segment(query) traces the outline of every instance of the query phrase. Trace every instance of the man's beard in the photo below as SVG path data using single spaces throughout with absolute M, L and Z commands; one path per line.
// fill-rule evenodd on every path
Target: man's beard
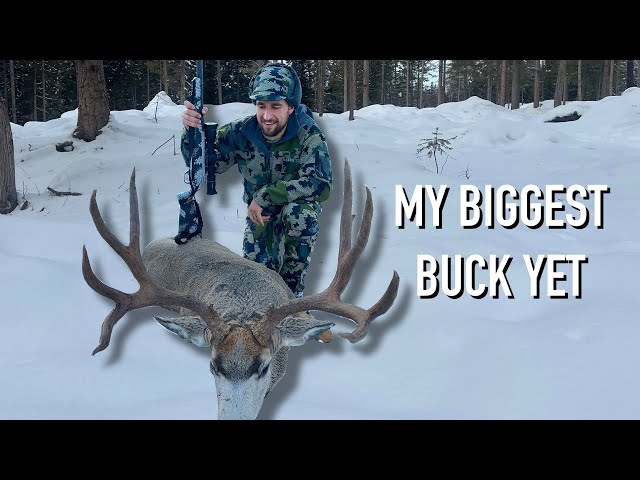
M 269 132 L 264 126 L 263 122 L 258 122 L 261 131 L 265 137 L 270 138 L 277 136 L 286 127 L 286 123 L 282 124 L 278 122 L 270 133 Z

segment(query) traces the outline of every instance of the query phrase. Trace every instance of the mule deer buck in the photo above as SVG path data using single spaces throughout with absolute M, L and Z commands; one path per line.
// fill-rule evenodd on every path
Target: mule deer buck
M 83 246 L 83 275 L 89 286 L 98 293 L 114 301 L 116 305 L 103 322 L 99 345 L 93 350 L 93 355 L 107 348 L 115 324 L 128 312 L 144 307 L 158 305 L 179 312 L 179 318 L 166 318 L 154 316 L 159 323 L 174 333 L 196 345 L 211 348 L 210 370 L 214 377 L 217 391 L 219 419 L 256 419 L 267 394 L 284 375 L 290 347 L 303 345 L 310 340 L 330 341 L 333 322 L 315 319 L 308 311 L 325 311 L 354 321 L 358 326 L 353 332 L 338 334 L 355 344 L 367 334 L 370 322 L 387 311 L 394 302 L 398 292 L 399 276 L 395 271 L 387 289 L 378 302 L 367 310 L 342 301 L 340 297 L 350 279 L 356 263 L 368 240 L 373 209 L 370 189 L 366 188 L 366 203 L 360 230 L 352 247 L 352 194 L 350 166 L 345 160 L 344 177 L 344 196 L 341 216 L 338 266 L 333 280 L 326 291 L 297 299 L 279 274 L 258 263 L 246 259 L 214 241 L 197 237 L 182 245 L 177 245 L 172 237 L 152 241 L 141 256 L 139 241 L 139 216 L 134 167 L 130 181 L 130 242 L 127 247 L 117 239 L 106 225 L 99 211 L 94 190 L 90 202 L 90 212 L 98 232 L 124 261 L 141 287 L 137 292 L 129 294 L 107 286 L 92 271 L 85 246 Z

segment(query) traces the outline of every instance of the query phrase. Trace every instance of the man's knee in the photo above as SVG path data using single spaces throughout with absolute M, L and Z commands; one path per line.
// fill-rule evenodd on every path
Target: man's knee
M 280 216 L 282 220 L 283 230 L 284 235 L 288 237 L 297 239 L 304 242 L 313 242 L 317 236 L 319 229 L 318 221 L 321 210 L 321 206 L 318 202 L 300 203 L 293 202 L 284 206 Z
M 248 218 L 244 234 L 243 243 L 243 253 L 245 258 L 264 264 L 268 267 L 273 269 L 276 265 L 276 261 L 277 254 L 275 251 L 274 229 L 269 225 L 262 226 L 253 224 L 254 223 Z

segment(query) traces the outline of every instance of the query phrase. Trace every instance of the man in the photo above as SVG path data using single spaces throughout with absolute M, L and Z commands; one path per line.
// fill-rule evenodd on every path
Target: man
M 292 67 L 279 63 L 272 63 L 259 68 L 249 84 L 249 97 L 256 106 L 256 114 L 227 124 L 218 129 L 214 147 L 216 157 L 211 163 L 216 173 L 223 173 L 236 163 L 244 184 L 244 199 L 248 208 L 243 244 L 244 257 L 258 262 L 279 273 L 295 295 L 299 297 L 303 294 L 305 277 L 318 233 L 318 218 L 322 209 L 321 203 L 329 197 L 332 186 L 332 172 L 329 153 L 324 134 L 315 122 L 309 109 L 301 103 L 302 91 L 298 75 Z M 181 148 L 183 156 L 188 164 L 188 127 L 197 127 L 200 123 L 200 116 L 189 101 L 185 101 L 186 110 L 183 114 L 184 132 L 182 136 Z

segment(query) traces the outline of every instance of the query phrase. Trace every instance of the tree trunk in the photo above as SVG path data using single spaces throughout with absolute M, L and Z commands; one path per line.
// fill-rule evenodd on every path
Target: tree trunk
M 166 94 L 169 95 L 168 75 L 167 66 L 168 61 L 166 60 L 162 60 L 163 75 L 162 80 L 163 78 L 163 89 Z
M 46 85 L 45 76 L 45 62 L 43 59 L 42 64 L 42 96 L 43 98 L 42 103 L 43 115 L 42 117 L 45 122 L 47 121 L 46 112 L 46 94 L 45 83 Z
M 563 89 L 563 99 L 562 104 L 564 105 L 567 103 L 568 99 L 568 80 L 567 69 L 565 65 L 565 71 Z
M 507 60 L 501 60 L 500 83 L 499 105 L 504 107 L 506 103 L 506 80 Z
M 77 127 L 73 135 L 77 138 L 84 140 L 88 142 L 95 140 L 100 131 L 108 122 L 110 113 L 104 73 L 103 60 L 76 60 L 78 107 L 78 122 Z
M 442 78 L 443 82 L 442 84 L 443 100 L 443 104 L 446 100 L 446 78 L 447 74 L 446 69 L 446 60 L 443 60 L 443 73 Z
M 348 88 L 348 102 L 349 116 L 349 120 L 354 120 L 354 113 L 356 101 L 355 100 L 355 60 L 347 60 L 347 76 L 348 80 L 347 84 Z
M 381 80 L 381 98 L 380 103 L 381 105 L 385 103 L 384 101 L 384 97 L 385 73 L 385 63 L 383 59 L 381 62 L 382 63 Z
M 627 73 L 627 88 L 629 88 L 635 86 L 634 71 L 634 60 L 628 60 L 626 61 Z
M 503 82 L 502 74 L 503 68 L 503 62 L 504 61 L 500 60 L 497 66 L 497 70 L 496 83 L 497 81 L 496 90 L 496 105 L 504 106 L 501 104 L 502 98 L 503 86 L 502 88 Z
M 33 92 L 33 121 L 37 121 L 37 65 L 34 61 Z
M 396 106 L 396 98 L 394 88 L 397 83 L 397 62 L 392 60 L 392 66 L 391 77 L 388 88 L 388 93 L 389 103 Z
M 488 101 L 492 101 L 492 85 L 491 81 L 492 81 L 491 73 L 489 72 L 488 71 L 487 78 L 487 89 L 486 98 Z
M 147 66 L 147 74 L 146 79 L 147 95 L 146 104 L 148 105 L 150 101 L 150 69 L 148 65 Z
M 419 108 L 421 109 L 423 108 L 423 104 L 424 82 L 424 60 L 420 60 L 421 63 L 420 68 L 419 92 Z
M 181 104 L 184 105 L 184 103 L 186 99 L 186 83 L 185 60 L 181 60 L 180 67 L 180 73 L 181 77 L 180 86 L 180 96 L 179 96 Z
M 353 104 L 353 108 L 356 109 L 358 108 L 358 100 L 356 96 L 357 89 L 358 75 L 358 70 L 356 67 L 356 60 L 352 60 L 353 64 L 353 80 L 351 98 Z
M 439 60 L 439 64 L 438 85 L 438 90 L 437 105 L 443 104 L 444 100 L 444 60 Z
M 600 92 L 599 99 L 605 98 L 608 94 L 609 83 L 610 65 L 610 60 L 603 60 L 602 69 L 602 75 L 600 85 Z
M 363 63 L 363 107 L 369 106 L 369 60 L 364 60 Z
M 560 60 L 558 66 L 558 70 L 556 82 L 556 86 L 554 98 L 554 108 L 561 105 L 564 95 L 564 89 L 566 73 L 566 60 Z
M 613 87 L 614 83 L 615 62 L 615 60 L 610 60 L 610 65 L 609 63 L 610 69 L 609 82 L 608 91 L 608 95 L 613 95 L 614 91 Z
M 542 62 L 541 60 L 540 85 L 540 91 L 541 101 L 545 101 L 545 76 L 546 62 L 544 59 Z
M 349 60 L 343 60 L 343 75 L 344 79 L 343 86 L 343 112 L 346 112 L 349 108 L 349 104 L 348 97 L 349 93 L 348 82 L 348 64 Z
M 466 72 L 465 72 L 462 78 L 462 92 L 463 100 L 469 99 L 468 98 L 468 93 L 470 89 L 469 87 L 468 76 Z
M 218 97 L 218 104 L 221 105 L 223 100 L 222 97 L 222 93 L 221 72 L 221 61 L 217 59 L 217 77 Z
M 536 63 L 534 72 L 534 108 L 538 108 L 540 99 L 540 68 L 541 70 L 540 60 L 536 60 Z
M 577 80 L 578 84 L 577 89 L 577 98 L 578 102 L 583 100 L 582 85 L 582 61 L 578 59 L 578 71 Z
M 513 110 L 518 109 L 520 104 L 520 92 L 519 69 L 520 60 L 512 60 L 512 74 L 511 109 Z
M 9 63 L 10 67 L 10 84 L 11 88 L 12 112 L 12 123 L 17 124 L 16 100 L 15 78 L 14 65 L 14 61 L 10 59 Z
M 14 152 L 13 141 L 7 107 L 3 99 L 0 99 L 0 214 L 5 214 L 9 213 L 15 209 L 18 203 L 17 194 L 15 183 L 15 175 Z
M 325 79 L 325 60 L 318 60 L 318 76 L 317 95 L 318 101 L 317 99 L 318 108 L 317 106 L 319 116 L 323 116 L 324 110 L 324 101 Z
M 411 63 L 408 59 L 407 64 L 406 87 L 406 106 L 409 107 L 410 105 L 410 97 L 411 67 Z
M 8 98 L 7 94 L 8 92 L 7 85 L 7 78 L 6 65 L 7 61 L 5 59 L 3 62 L 3 73 L 2 71 L 3 77 L 3 98 L 6 104 L 7 100 L 8 102 Z

